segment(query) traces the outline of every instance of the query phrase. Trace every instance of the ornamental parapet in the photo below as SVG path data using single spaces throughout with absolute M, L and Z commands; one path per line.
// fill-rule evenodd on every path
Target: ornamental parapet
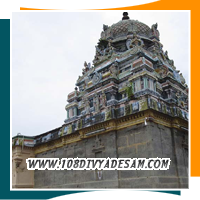
M 159 93 L 149 89 L 144 89 L 135 93 L 134 94 L 134 95 L 136 98 L 144 95 L 149 95 L 147 94 L 155 96 L 159 98 L 160 96 L 160 94 Z
M 143 70 L 138 72 L 131 76 L 128 80 L 131 81 L 134 79 L 137 79 L 138 77 L 145 76 L 145 75 L 150 77 L 156 80 L 157 80 L 157 77 L 153 74 L 149 72 L 144 69 Z
M 64 120 L 64 121 L 66 124 L 74 121 L 79 117 L 75 116 L 69 119 Z
M 75 98 L 79 96 L 80 92 L 78 91 L 74 91 L 68 94 L 68 100 L 67 98 L 68 102 L 69 102 L 73 101 Z
M 35 144 L 34 137 L 26 136 L 19 134 L 18 135 L 12 138 L 12 146 L 19 146 L 17 145 L 22 146 L 33 147 Z
M 107 106 L 111 106 L 116 105 L 118 104 L 118 100 L 114 99 L 110 99 L 112 100 L 107 101 Z
M 78 103 L 77 102 L 73 102 L 68 104 L 65 106 L 65 108 L 66 110 L 73 107 L 77 107 L 78 105 Z

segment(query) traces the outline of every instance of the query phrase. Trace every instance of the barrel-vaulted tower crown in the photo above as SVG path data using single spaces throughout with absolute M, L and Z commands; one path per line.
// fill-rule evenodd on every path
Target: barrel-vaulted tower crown
M 151 28 L 145 24 L 136 20 L 125 19 L 120 21 L 115 24 L 111 25 L 110 27 L 106 25 L 103 26 L 103 30 L 101 34 L 101 39 L 107 39 L 112 38 L 114 41 L 126 39 L 128 35 L 135 34 L 137 34 L 141 36 L 142 37 L 150 38 L 154 36 L 154 34 Z

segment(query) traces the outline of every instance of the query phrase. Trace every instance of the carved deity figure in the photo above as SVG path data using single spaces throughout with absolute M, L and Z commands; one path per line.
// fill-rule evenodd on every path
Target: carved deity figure
M 174 68 L 174 61 L 170 59 L 168 55 L 168 51 L 165 51 L 164 55 L 165 61 L 166 59 L 168 63 Z
M 97 72 L 98 71 L 95 71 L 93 77 L 92 76 L 92 81 L 93 85 L 99 83 L 100 82 L 102 78 L 102 74 Z
M 106 38 L 110 37 L 111 33 L 110 34 L 110 29 L 108 25 L 103 24 L 103 31 L 101 33 L 101 37 L 102 39 L 106 39 Z
M 133 34 L 133 39 L 129 39 L 126 41 L 126 45 L 128 49 L 134 48 L 135 46 L 139 46 L 143 47 L 144 46 L 144 42 L 138 37 L 136 33 Z
M 83 67 L 82 71 L 82 75 L 85 75 L 85 69 Z
M 180 75 L 180 80 L 183 85 L 185 84 L 185 79 L 182 74 L 181 72 Z
M 103 51 L 97 46 L 95 46 L 96 51 L 96 55 L 94 56 L 100 57 L 98 56 L 103 56 Z
M 133 37 L 132 44 L 138 46 L 143 46 L 143 42 L 140 37 L 139 38 L 135 32 L 133 35 Z
M 158 57 L 162 56 L 164 59 L 164 55 L 160 55 L 164 53 L 163 52 L 162 47 L 163 47 L 161 43 L 154 39 L 153 38 L 154 44 L 152 48 L 153 49 L 150 49 L 152 52 L 154 56 L 158 56 Z
M 106 101 L 107 103 L 105 92 L 103 91 L 100 98 L 101 102 L 101 104 L 104 108 L 106 105 Z
M 87 66 L 87 62 L 85 60 L 84 65 L 85 69 Z
M 164 55 L 167 60 L 169 60 L 168 53 L 168 51 L 165 51 Z
M 99 112 L 100 110 L 100 104 L 99 100 L 100 100 L 98 95 L 96 94 L 94 98 L 94 102 L 95 112 Z
M 96 51 L 95 56 L 93 62 L 94 64 L 100 60 L 103 55 L 103 51 L 97 46 L 95 46 Z
M 176 97 L 178 105 L 180 106 L 181 105 L 180 100 L 181 96 L 181 92 L 177 91 L 176 93 Z
M 90 108 L 90 103 L 88 99 L 86 98 L 82 101 L 84 101 L 84 103 L 86 114 L 89 114 Z
M 103 37 L 103 38 L 100 39 L 97 46 L 95 46 L 96 50 L 95 56 L 93 62 L 94 64 L 103 59 L 106 59 L 106 57 L 110 57 L 114 54 L 112 53 L 115 53 L 115 49 L 112 45 L 112 40 L 110 39 L 108 40 Z M 105 33 L 104 31 L 103 33 Z M 107 32 L 107 29 L 106 30 Z
M 158 29 L 157 31 L 158 24 L 156 23 L 157 24 L 153 24 L 151 28 L 152 34 L 154 36 L 159 39 L 159 35 L 160 36 Z
M 103 29 L 105 32 L 108 28 L 108 25 L 103 24 Z
M 84 65 L 85 69 L 84 67 L 86 73 L 87 72 L 89 71 L 89 64 L 90 66 L 89 62 L 88 65 L 86 61 L 85 60 Z
M 159 73 L 162 78 L 166 77 L 168 73 L 169 70 L 168 69 L 166 66 L 162 66 L 160 69 L 160 73 Z
M 115 49 L 114 48 L 112 45 L 112 41 L 110 40 L 109 40 L 107 49 L 108 55 L 112 55 L 113 54 Z
M 86 76 L 84 80 L 85 80 L 85 84 L 87 88 L 88 83 L 91 79 L 89 76 Z
M 119 77 L 117 77 L 118 75 L 118 68 L 117 70 L 118 66 L 118 63 L 116 62 L 112 64 L 110 68 L 110 72 L 112 76 L 112 77 L 117 78 Z
M 175 69 L 174 62 L 174 60 L 169 60 L 168 62 L 173 68 L 174 69 Z

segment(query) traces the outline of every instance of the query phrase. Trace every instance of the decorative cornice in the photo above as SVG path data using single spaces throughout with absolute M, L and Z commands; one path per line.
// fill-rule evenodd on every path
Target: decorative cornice
M 47 151 L 65 146 L 69 144 L 73 143 L 101 134 L 105 134 L 111 131 L 116 131 L 124 129 L 131 126 L 136 126 L 134 125 L 145 123 L 145 119 L 146 120 L 148 125 L 148 121 L 153 121 L 154 123 L 162 125 L 170 128 L 174 128 L 187 132 L 188 125 L 187 121 L 178 117 L 173 117 L 166 114 L 161 113 L 152 109 L 150 109 L 122 117 L 118 119 L 113 119 L 96 124 L 89 127 L 84 128 L 75 132 L 64 136 L 59 138 L 56 140 L 48 142 L 47 143 L 36 146 L 34 149 L 35 154 L 38 154 Z

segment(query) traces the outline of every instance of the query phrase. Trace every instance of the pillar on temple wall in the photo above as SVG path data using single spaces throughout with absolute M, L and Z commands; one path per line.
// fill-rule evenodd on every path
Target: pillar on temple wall
M 73 111 L 71 107 L 69 110 L 69 117 L 70 119 L 73 115 Z
M 141 84 L 141 90 L 145 89 L 144 88 L 144 78 L 142 76 L 140 80 Z
M 135 81 L 134 80 L 132 84 L 133 88 L 133 93 L 137 92 L 136 91 L 135 85 Z
M 74 116 L 77 116 L 77 107 L 74 107 Z
M 154 81 L 154 90 L 156 93 L 156 81 Z
M 140 79 L 136 79 L 135 82 L 136 92 L 140 91 L 141 90 Z
M 171 98 L 171 90 L 169 89 L 170 90 L 166 90 L 168 98 Z
M 150 80 L 147 76 L 147 88 L 150 89 Z
M 116 92 L 117 94 L 116 90 L 113 89 L 109 92 L 111 96 L 111 100 L 115 100 L 116 98 Z
M 144 81 L 144 89 L 147 89 L 148 87 L 147 81 L 147 77 L 143 77 Z
M 150 83 L 150 89 L 153 90 L 154 90 L 154 84 L 152 79 L 149 79 Z
M 114 100 L 115 98 L 115 92 L 112 92 L 111 95 L 111 99 Z

